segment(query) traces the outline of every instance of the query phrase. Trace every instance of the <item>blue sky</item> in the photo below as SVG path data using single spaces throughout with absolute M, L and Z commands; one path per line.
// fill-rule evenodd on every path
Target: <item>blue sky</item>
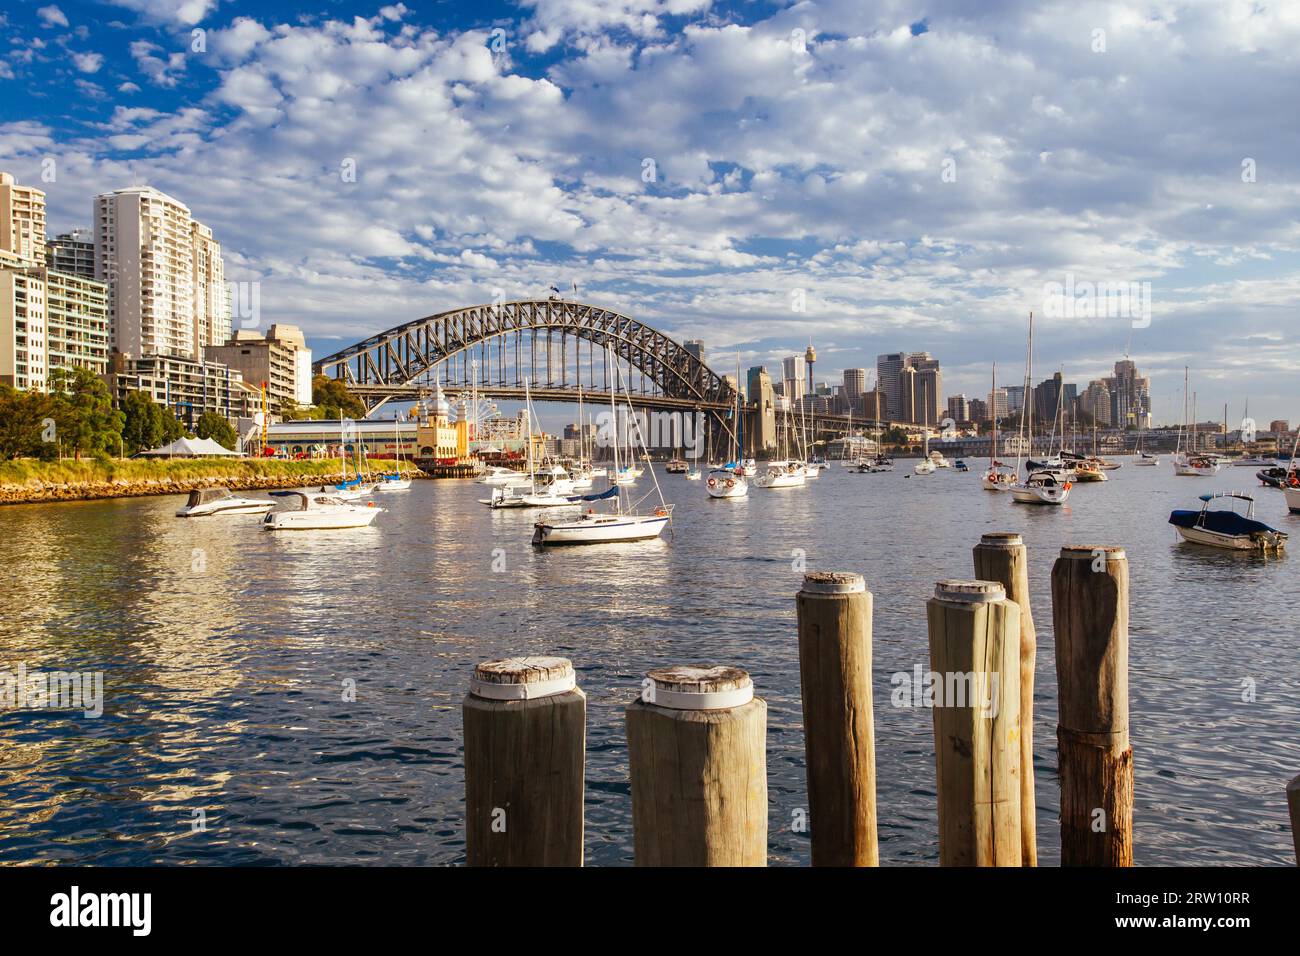
M 552 282 L 685 338 L 704 338 L 713 354 L 740 352 L 746 366 L 818 345 L 820 379 L 894 350 L 929 350 L 944 362 L 946 393 L 984 393 L 993 360 L 1008 383 L 1021 374 L 1026 313 L 1040 313 L 1036 379 L 1061 365 L 1080 388 L 1128 352 L 1154 380 L 1156 420 L 1176 419 L 1184 363 L 1207 417 L 1222 415 L 1299 418 L 1300 126 L 1292 120 L 1300 78 L 1300 3 L 920 1 L 712 2 L 705 0 L 535 0 L 519 3 L 276 3 L 156 0 L 45 3 L 20 0 L 0 12 L 0 167 L 46 188 L 53 230 L 86 225 L 95 193 L 145 181 L 182 199 L 223 241 L 228 279 L 260 282 L 264 320 L 302 324 L 320 355 L 413 317 L 494 298 L 541 296 Z M 1043 316 L 1047 284 L 1151 283 L 1149 317 Z

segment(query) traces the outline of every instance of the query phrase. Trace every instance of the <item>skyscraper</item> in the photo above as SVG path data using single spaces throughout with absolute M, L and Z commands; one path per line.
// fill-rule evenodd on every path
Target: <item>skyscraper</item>
M 866 370 L 862 368 L 850 368 L 843 371 L 843 384 L 845 397 L 851 402 L 866 391 Z
M 69 233 L 62 234 L 46 242 L 46 258 L 48 267 L 63 274 L 93 279 L 95 275 L 94 240 L 93 233 L 87 229 L 76 229 Z
M 938 361 L 927 352 L 880 354 L 877 359 L 878 388 L 885 394 L 891 419 L 912 422 L 936 423 L 942 410 L 942 375 Z
M 966 422 L 971 420 L 970 407 L 970 402 L 965 394 L 960 393 L 947 398 L 947 415 L 956 422 Z
M 12 253 L 16 257 L 36 265 L 44 265 L 46 257 L 45 192 L 37 188 L 19 185 L 11 174 L 0 171 L 0 251 Z
M 906 353 L 886 353 L 877 356 L 877 375 L 878 389 L 884 394 L 887 418 L 900 420 L 905 417 L 902 412 L 902 395 L 900 381 L 900 373 L 905 363 Z
M 703 341 L 698 339 L 684 341 L 683 348 L 701 363 L 705 364 L 705 349 Z
M 797 403 L 806 392 L 806 364 L 805 357 L 801 355 L 796 355 L 785 358 L 782 363 L 783 394 L 793 402 Z
M 203 346 L 223 344 L 230 336 L 230 319 L 220 247 L 207 227 L 195 221 L 185 204 L 151 187 L 138 186 L 99 195 L 93 200 L 97 277 L 109 285 L 109 307 L 113 347 L 131 358 L 156 354 L 201 359 Z

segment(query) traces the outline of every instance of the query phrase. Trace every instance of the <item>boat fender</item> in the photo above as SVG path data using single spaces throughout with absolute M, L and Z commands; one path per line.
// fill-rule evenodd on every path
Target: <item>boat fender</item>
M 1067 492 L 1068 491 L 1072 488 L 1072 483 L 1068 481 L 1064 483 L 1064 488 Z
M 707 483 L 708 487 L 713 488 L 717 486 L 717 482 L 716 479 L 710 478 Z

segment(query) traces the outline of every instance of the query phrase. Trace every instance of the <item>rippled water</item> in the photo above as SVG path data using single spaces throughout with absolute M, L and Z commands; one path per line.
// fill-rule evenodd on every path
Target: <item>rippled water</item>
M 801 581 L 791 553 L 804 548 L 809 569 L 861 570 L 875 596 L 874 661 L 881 859 L 891 864 L 937 861 L 932 729 L 929 711 L 890 708 L 890 674 L 928 663 L 924 604 L 937 579 L 971 575 L 971 548 L 986 530 L 1020 531 L 1029 545 L 1039 646 L 1035 722 L 1040 851 L 1043 864 L 1058 862 L 1055 709 L 1049 574 L 1058 546 L 1075 542 L 1124 545 L 1131 561 L 1131 729 L 1136 765 L 1136 860 L 1141 864 L 1292 863 L 1283 787 L 1300 769 L 1297 556 L 1266 559 L 1178 545 L 1166 517 L 1205 490 L 1253 485 L 1252 471 L 1233 468 L 1208 481 L 1125 464 L 1107 484 L 1078 486 L 1064 510 L 1018 506 L 979 489 L 976 473 L 855 475 L 836 467 L 803 490 L 753 491 L 748 499 L 712 501 L 698 484 L 660 475 L 678 512 L 671 541 L 538 552 L 529 545 L 530 515 L 479 506 L 480 486 L 431 480 L 380 502 L 389 509 L 370 530 L 265 534 L 254 517 L 181 521 L 172 516 L 180 497 L 0 509 L 0 557 L 7 608 L 0 623 L 0 669 L 104 670 L 106 705 L 101 719 L 37 710 L 0 712 L 0 863 L 462 863 L 460 704 L 473 663 L 509 654 L 556 653 L 573 658 L 588 697 L 587 862 L 606 865 L 631 863 L 630 801 L 622 713 L 647 669 L 667 663 L 710 661 L 745 666 L 769 704 L 770 861 L 806 865 L 808 837 L 790 831 L 791 812 L 806 805 L 793 596 Z M 1300 534 L 1277 492 L 1260 489 L 1259 517 Z M 357 701 L 342 700 L 346 680 L 356 681 Z M 493 572 L 494 548 L 504 551 L 504 571 Z M 1254 681 L 1255 701 L 1242 701 L 1246 681 Z M 201 811 L 208 830 L 192 832 Z

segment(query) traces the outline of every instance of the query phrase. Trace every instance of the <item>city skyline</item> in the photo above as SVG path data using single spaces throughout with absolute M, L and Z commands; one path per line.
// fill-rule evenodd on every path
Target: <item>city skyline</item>
M 87 227 L 92 196 L 146 183 L 180 199 L 221 239 L 228 281 L 259 283 L 265 323 L 299 324 L 318 355 L 410 318 L 493 299 L 544 296 L 551 285 L 630 314 L 683 341 L 698 339 L 748 365 L 774 363 L 816 340 L 822 380 L 902 346 L 942 358 L 946 393 L 983 394 L 990 364 L 1022 378 L 1024 325 L 1031 309 L 1039 325 L 1035 364 L 1086 384 L 1128 355 L 1151 375 L 1157 424 L 1180 417 L 1182 368 L 1189 364 L 1202 407 L 1293 419 L 1299 201 L 1294 130 L 1277 122 L 1300 24 L 1295 10 L 1168 3 L 1142 21 L 1118 3 L 1069 4 L 1042 18 L 1014 3 L 997 5 L 997 35 L 953 5 L 808 3 L 787 9 L 728 3 L 610 3 L 594 9 L 549 2 L 425 10 L 353 4 L 329 18 L 289 4 L 121 2 L 29 4 L 2 15 L 6 52 L 0 59 L 0 161 L 18 178 L 47 192 L 50 236 Z M 1089 285 L 1148 287 L 1118 314 L 1096 319 L 1050 293 Z M 1116 152 L 1114 128 L 1144 129 L 1143 141 Z M 1194 156 L 1176 145 L 1189 130 L 1212 130 Z M 1251 78 L 1261 59 L 1283 72 L 1264 85 Z M 917 91 L 907 106 L 887 94 L 899 86 Z

